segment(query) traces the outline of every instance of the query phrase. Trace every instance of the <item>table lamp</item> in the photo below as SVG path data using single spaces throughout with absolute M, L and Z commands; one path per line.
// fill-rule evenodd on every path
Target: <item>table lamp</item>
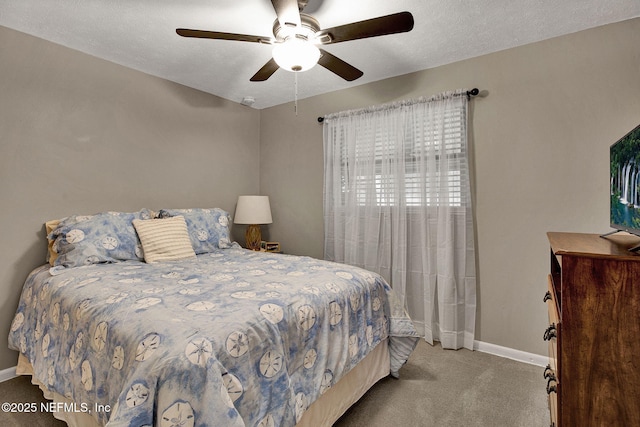
M 272 218 L 268 196 L 245 195 L 239 197 L 237 203 L 234 220 L 234 224 L 248 224 L 245 235 L 246 248 L 253 250 L 260 250 L 260 246 L 262 238 L 261 233 L 260 224 L 272 224 Z

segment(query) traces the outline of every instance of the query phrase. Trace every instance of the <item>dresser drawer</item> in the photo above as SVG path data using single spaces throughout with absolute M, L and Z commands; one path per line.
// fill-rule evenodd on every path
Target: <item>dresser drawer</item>
M 548 310 L 549 326 L 544 335 L 544 339 L 549 343 L 549 363 L 554 372 L 558 373 L 558 336 L 560 332 L 560 318 L 556 301 L 556 294 L 552 277 L 550 274 L 548 280 L 548 290 L 544 297 Z
M 552 391 L 548 393 L 548 398 L 550 414 L 550 426 L 556 427 L 559 425 L 558 418 L 558 396 L 557 391 Z
M 549 324 L 548 328 L 545 330 L 543 338 L 548 342 L 549 362 L 547 367 L 544 371 L 544 378 L 546 382 L 546 389 L 550 413 L 550 426 L 559 426 L 558 420 L 559 400 L 558 396 L 560 387 L 559 380 L 558 345 L 561 321 L 558 308 L 557 299 L 557 294 L 554 285 L 554 279 L 552 275 L 548 275 L 548 282 L 547 291 L 544 297 L 544 301 L 547 305 Z

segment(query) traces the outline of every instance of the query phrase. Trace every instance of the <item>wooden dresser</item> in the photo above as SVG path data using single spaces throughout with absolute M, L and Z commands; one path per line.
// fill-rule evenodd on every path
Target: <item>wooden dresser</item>
M 548 306 L 550 326 L 544 333 L 544 339 L 549 342 L 549 367 L 544 371 L 551 415 L 551 427 L 587 427 L 592 426 L 625 427 L 640 426 L 640 255 L 626 250 L 638 244 L 639 237 L 620 233 L 603 238 L 595 234 L 559 233 L 548 233 L 551 250 L 551 272 L 544 300 Z

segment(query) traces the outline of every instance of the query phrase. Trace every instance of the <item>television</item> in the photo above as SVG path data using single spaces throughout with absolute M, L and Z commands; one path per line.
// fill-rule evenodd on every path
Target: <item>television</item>
M 621 231 L 625 231 L 640 236 L 640 125 L 639 125 L 610 146 L 610 227 L 616 230 L 606 235 Z M 630 250 L 639 250 L 640 245 Z

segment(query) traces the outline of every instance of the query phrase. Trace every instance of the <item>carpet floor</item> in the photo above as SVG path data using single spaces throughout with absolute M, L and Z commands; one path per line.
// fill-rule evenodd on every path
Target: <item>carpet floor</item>
M 549 426 L 549 417 L 543 372 L 543 368 L 480 352 L 443 350 L 439 345 L 432 346 L 421 340 L 408 362 L 401 370 L 399 379 L 388 377 L 379 382 L 358 402 L 347 411 L 333 427 L 460 427 L 465 426 L 538 427 Z M 40 402 L 44 402 L 41 391 L 30 383 L 30 377 L 23 376 L 0 383 L 0 402 L 36 403 L 40 408 Z M 36 411 L 32 413 L 14 413 L 0 412 L 0 426 L 61 427 L 67 425 L 45 412 Z
M 439 344 L 432 346 L 421 340 L 407 363 L 400 371 L 400 379 L 388 377 L 380 381 L 344 415 L 333 427 L 402 427 L 406 426 L 437 427 L 497 426 L 504 427 L 548 427 L 550 422 L 543 368 L 480 352 L 465 350 L 443 350 Z

